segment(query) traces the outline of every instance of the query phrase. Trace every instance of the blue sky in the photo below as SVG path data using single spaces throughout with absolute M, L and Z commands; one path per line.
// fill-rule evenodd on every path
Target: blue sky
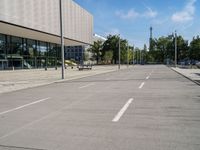
M 142 48 L 145 43 L 148 47 L 149 33 L 149 29 L 151 25 L 153 28 L 153 37 L 156 38 L 161 36 L 165 36 L 177 30 L 178 34 L 182 35 L 186 40 L 191 40 L 193 36 L 199 35 L 200 31 L 200 0 L 73 0 L 80 5 L 92 14 L 94 18 L 94 33 L 96 33 L 103 36 L 107 36 L 109 34 L 120 34 L 124 38 L 128 39 L 129 44 Z

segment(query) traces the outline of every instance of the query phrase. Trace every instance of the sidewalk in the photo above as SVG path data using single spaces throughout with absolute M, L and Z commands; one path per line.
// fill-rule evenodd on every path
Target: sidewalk
M 188 78 L 193 81 L 200 85 L 200 69 L 189 69 L 177 68 L 179 67 L 176 68 L 172 67 L 173 70 L 181 74 L 187 78 Z
M 93 66 L 92 70 L 86 70 L 80 71 L 76 68 L 72 69 L 66 69 L 65 72 L 65 79 L 61 81 L 61 68 L 58 68 L 58 71 L 53 68 L 49 69 L 46 71 L 43 69 L 24 70 L 6 71 L 0 71 L 0 94 L 28 88 L 33 87 L 42 86 L 40 85 L 45 85 L 57 82 L 61 82 L 76 79 L 94 75 L 99 74 L 110 72 L 119 70 L 117 65 L 110 65 L 108 66 Z M 122 69 L 127 68 L 125 64 L 121 66 Z M 128 67 L 132 67 L 131 65 Z

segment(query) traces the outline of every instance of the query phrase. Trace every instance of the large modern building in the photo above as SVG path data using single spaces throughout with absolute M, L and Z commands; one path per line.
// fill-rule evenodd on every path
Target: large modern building
M 30 68 L 53 67 L 61 64 L 60 27 L 60 5 L 59 0 L 0 0 L 0 69 L 15 68 Z M 62 0 L 63 16 L 64 40 L 65 46 L 81 45 L 88 44 L 92 44 L 93 28 L 93 16 L 73 1 L 71 0 Z

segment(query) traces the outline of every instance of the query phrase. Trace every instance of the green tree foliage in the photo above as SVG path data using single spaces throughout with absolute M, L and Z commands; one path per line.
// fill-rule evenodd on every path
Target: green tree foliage
M 104 42 L 102 51 L 102 55 L 104 58 L 104 54 L 105 56 L 107 51 L 111 51 L 113 52 L 112 63 L 113 61 L 116 65 L 118 63 L 119 53 L 119 40 L 120 42 L 120 47 L 121 53 L 120 51 L 121 58 L 121 62 L 124 63 L 127 61 L 127 42 L 128 44 L 127 40 L 123 39 L 122 40 L 119 36 L 115 35 L 110 35 L 106 38 L 108 39 Z
M 128 43 L 126 39 L 122 39 L 117 35 L 109 35 L 104 43 L 100 41 L 95 42 L 89 50 L 89 51 L 93 53 L 93 56 L 95 60 L 96 60 L 98 64 L 100 60 L 103 60 L 105 64 L 106 63 L 110 63 L 112 62 L 116 64 L 118 63 L 119 53 L 119 42 L 120 40 L 121 58 L 121 63 L 125 63 L 133 61 L 133 54 L 134 56 L 134 62 L 139 63 L 146 63 L 150 62 L 163 63 L 169 62 L 173 63 L 174 62 L 175 54 L 175 37 L 172 33 L 171 35 L 159 37 L 151 40 L 152 49 L 148 52 L 147 47 L 145 44 L 143 49 L 135 48 L 134 53 L 133 52 L 133 47 L 127 47 Z M 187 41 L 180 35 L 178 36 L 177 37 L 177 58 L 179 63 L 179 61 L 188 60 L 200 60 L 200 37 L 198 36 L 193 38 L 193 39 L 190 44 L 190 46 L 188 46 L 188 41 Z
M 93 42 L 95 43 L 90 47 L 88 51 L 89 51 L 93 54 L 93 58 L 96 60 L 97 64 L 99 64 L 99 60 L 100 61 L 102 57 L 102 53 L 103 43 L 102 41 L 95 41 L 97 42 Z
M 134 59 L 135 57 L 135 63 L 138 64 L 140 63 L 140 51 L 141 51 L 137 46 L 134 51 L 134 56 L 135 54 Z
M 89 60 L 89 56 L 88 52 L 85 52 L 84 55 L 84 61 L 88 61 Z
M 106 38 L 108 39 L 104 42 L 103 46 L 103 50 L 102 55 L 104 56 L 107 51 L 112 51 L 113 53 L 112 62 L 113 60 L 115 64 L 117 62 L 118 52 L 119 41 L 119 37 L 116 35 L 110 35 Z
M 177 43 L 178 47 L 177 45 L 178 57 L 178 61 L 184 60 L 185 59 L 189 59 L 189 50 L 188 41 L 184 40 L 182 36 L 178 36 L 177 41 Z
M 113 55 L 113 51 L 109 50 L 110 51 L 106 51 L 103 56 L 103 59 L 106 64 L 111 64 L 112 63 Z
M 144 44 L 144 47 L 142 51 L 141 52 L 141 62 L 143 63 L 147 63 L 149 59 L 149 57 L 146 44 Z
M 134 53 L 133 51 L 134 47 L 130 46 L 129 47 L 127 55 L 128 53 L 128 60 L 129 64 L 132 64 L 134 60 L 133 61 Z
M 167 60 L 173 61 L 175 56 L 175 39 L 174 35 L 169 35 L 166 37 L 163 36 L 157 39 L 153 39 L 152 41 L 153 45 L 153 50 L 149 52 L 149 59 L 154 62 L 164 63 Z M 190 56 L 189 55 L 188 41 L 184 40 L 182 36 L 178 36 L 177 39 L 177 55 L 178 61 L 185 59 L 186 59 Z
M 200 37 L 198 36 L 196 37 L 194 37 L 190 44 L 190 48 L 189 55 L 191 60 L 200 60 Z

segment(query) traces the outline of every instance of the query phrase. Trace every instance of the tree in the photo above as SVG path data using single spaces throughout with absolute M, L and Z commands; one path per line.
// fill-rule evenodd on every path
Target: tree
M 119 39 L 120 41 L 120 48 L 121 52 L 120 53 L 121 57 L 121 61 L 122 63 L 126 62 L 127 58 L 127 42 L 128 44 L 127 40 L 123 39 L 122 39 L 117 35 L 110 35 L 106 38 L 108 39 L 104 42 L 102 52 L 102 56 L 104 56 L 107 51 L 112 51 L 113 53 L 112 61 L 116 64 L 117 64 L 119 57 Z
M 148 56 L 147 47 L 145 43 L 144 46 L 144 47 L 142 51 L 142 59 L 143 63 L 147 63 L 148 59 L 149 59 Z
M 170 62 L 174 61 L 175 55 L 175 38 L 173 34 L 172 35 L 164 36 L 157 38 L 159 39 L 154 39 L 152 40 L 153 46 L 153 50 L 149 52 L 149 60 L 156 62 L 163 63 L 167 62 L 165 61 L 170 61 Z M 177 39 L 177 55 L 178 61 L 182 60 L 187 59 L 189 55 L 188 46 L 188 41 L 184 40 L 185 39 L 181 36 L 178 36 Z
M 93 45 L 90 47 L 88 51 L 90 51 L 92 54 L 94 59 L 96 60 L 96 61 L 98 65 L 100 60 L 102 56 L 102 54 L 103 42 L 101 41 L 95 41 Z
M 90 53 L 86 52 L 84 54 L 84 61 L 88 61 L 89 59 L 89 54 Z
M 113 53 L 113 51 L 109 50 L 110 51 L 106 51 L 103 57 L 103 60 L 107 63 L 105 64 L 109 64 L 112 63 Z
M 113 60 L 116 65 L 118 58 L 119 39 L 119 36 L 115 35 L 109 35 L 103 45 L 102 53 L 103 57 L 107 51 L 112 51 L 113 53 L 112 62 Z
M 135 59 L 135 60 L 137 64 L 140 63 L 140 50 L 137 46 L 134 51 Z
M 194 37 L 190 44 L 189 55 L 190 59 L 193 60 L 200 60 L 200 37 L 198 36 L 196 37 Z

